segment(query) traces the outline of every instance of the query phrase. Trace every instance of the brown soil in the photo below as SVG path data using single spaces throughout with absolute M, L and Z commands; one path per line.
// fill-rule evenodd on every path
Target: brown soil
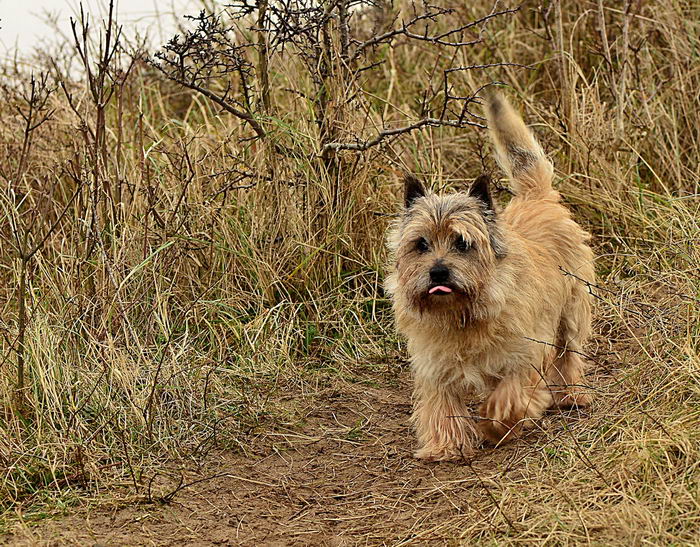
M 16 545 L 383 545 L 456 543 L 467 523 L 473 526 L 477 521 L 497 535 L 508 534 L 512 521 L 498 506 L 499 477 L 519 472 L 523 458 L 538 457 L 527 438 L 502 449 L 482 449 L 473 462 L 428 464 L 412 459 L 414 440 L 408 424 L 410 409 L 410 389 L 408 375 L 402 375 L 394 386 L 380 389 L 345 383 L 342 393 L 335 389 L 322 395 L 298 431 L 268 433 L 257 440 L 249 454 L 218 453 L 203 472 L 186 477 L 188 481 L 203 480 L 179 492 L 170 503 L 137 504 L 113 509 L 95 508 L 18 531 L 4 542 Z

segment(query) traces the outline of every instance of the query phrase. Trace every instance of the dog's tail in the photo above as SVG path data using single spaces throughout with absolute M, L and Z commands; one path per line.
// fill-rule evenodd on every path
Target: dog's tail
M 487 90 L 486 95 L 486 115 L 490 132 L 496 148 L 496 158 L 499 164 L 509 177 L 513 191 L 517 195 L 532 197 L 539 197 L 552 190 L 553 167 L 531 131 L 527 128 L 520 116 L 501 93 L 493 90 Z

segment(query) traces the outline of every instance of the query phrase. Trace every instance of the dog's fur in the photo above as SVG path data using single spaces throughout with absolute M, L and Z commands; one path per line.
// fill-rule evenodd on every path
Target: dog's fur
M 586 282 L 594 282 L 593 255 L 587 243 L 590 236 L 575 222 L 552 187 L 553 167 L 529 129 L 501 94 L 489 93 L 485 110 L 499 163 L 509 177 L 514 196 L 502 212 L 496 213 L 490 196 L 487 177 L 479 177 L 469 192 L 442 195 L 426 192 L 419 180 L 409 176 L 405 180 L 405 211 L 390 232 L 388 240 L 394 263 L 385 285 L 392 296 L 397 327 L 407 338 L 415 380 L 413 421 L 420 445 L 415 457 L 430 460 L 458 459 L 468 455 L 482 439 L 495 443 L 512 438 L 550 408 L 589 404 L 590 396 L 582 390 L 584 365 L 580 352 L 589 335 L 591 318 L 590 296 Z M 485 397 L 476 420 L 465 417 L 469 394 Z M 442 294 L 428 294 L 431 288 Z

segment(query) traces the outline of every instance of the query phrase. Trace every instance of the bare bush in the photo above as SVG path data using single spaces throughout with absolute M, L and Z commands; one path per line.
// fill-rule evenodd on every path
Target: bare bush
M 172 80 L 209 98 L 224 110 L 249 124 L 259 139 L 267 137 L 266 125 L 274 128 L 275 120 L 269 116 L 279 109 L 270 89 L 270 71 L 298 57 L 307 75 L 312 88 L 287 88 L 277 91 L 294 93 L 307 101 L 314 112 L 318 130 L 314 148 L 277 147 L 277 151 L 305 155 L 313 153 L 326 157 L 339 150 L 365 151 L 389 139 L 425 127 L 449 126 L 460 128 L 471 126 L 484 127 L 470 108 L 478 99 L 478 89 L 456 92 L 451 77 L 461 72 L 510 64 L 501 62 L 458 66 L 455 62 L 469 48 L 483 43 L 483 33 L 490 20 L 517 12 L 517 8 L 499 9 L 496 1 L 488 14 L 466 23 L 454 24 L 459 18 L 456 10 L 427 3 L 413 4 L 391 15 L 392 5 L 366 1 L 334 0 L 320 3 L 297 0 L 231 3 L 221 15 L 204 12 L 189 18 L 197 26 L 183 36 L 176 36 L 156 54 L 154 65 Z M 428 54 L 437 58 L 448 55 L 447 66 L 429 75 L 420 94 L 422 99 L 415 109 L 418 120 L 405 120 L 399 127 L 387 127 L 378 121 L 380 128 L 371 136 L 354 135 L 350 142 L 339 140 L 348 136 L 344 126 L 355 110 L 370 120 L 378 114 L 368 100 L 370 83 L 377 68 L 382 64 L 384 52 L 402 39 L 425 44 Z M 369 34 L 364 28 L 367 20 L 380 12 L 383 19 L 375 21 Z M 394 116 L 384 112 L 395 123 Z

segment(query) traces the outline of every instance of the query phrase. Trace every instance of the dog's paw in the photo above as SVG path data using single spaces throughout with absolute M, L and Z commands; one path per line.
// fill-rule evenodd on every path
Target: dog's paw
M 511 440 L 518 436 L 521 432 L 523 428 L 520 424 L 513 425 L 509 425 L 505 423 L 493 420 L 485 419 L 476 426 L 483 439 L 488 443 L 495 445 L 502 444 Z
M 477 424 L 477 428 L 483 440 L 490 444 L 497 445 L 505 443 L 516 438 L 529 425 L 529 421 L 524 418 L 524 412 L 518 412 L 509 405 L 505 408 L 510 412 L 505 414 L 500 408 L 497 408 L 493 401 L 488 401 L 481 405 L 479 411 L 481 418 Z
M 593 398 L 591 394 L 586 392 L 579 388 L 575 387 L 568 387 L 566 392 L 559 394 L 559 396 L 555 402 L 555 406 L 562 409 L 573 408 L 581 408 L 589 406 L 592 402 Z
M 425 461 L 431 462 L 446 461 L 460 461 L 468 459 L 472 457 L 474 452 L 471 447 L 453 445 L 441 446 L 431 445 L 429 444 L 417 450 L 414 454 L 415 458 Z

